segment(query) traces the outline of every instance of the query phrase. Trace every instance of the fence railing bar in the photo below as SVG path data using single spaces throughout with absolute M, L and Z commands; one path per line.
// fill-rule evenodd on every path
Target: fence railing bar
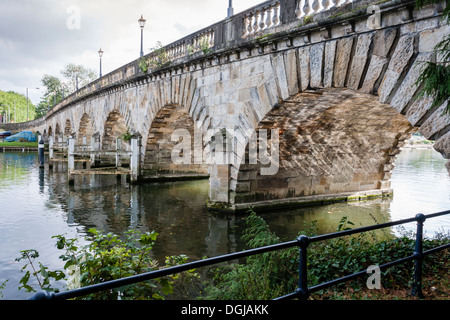
M 433 248 L 423 252 L 422 254 L 424 255 L 428 255 L 439 251 L 444 250 L 448 248 L 450 249 L 450 243 L 437 247 Z
M 321 235 L 310 237 L 310 241 L 313 242 L 328 240 L 354 234 L 361 233 L 394 226 L 408 223 L 417 221 L 417 218 L 411 218 L 390 222 L 369 226 L 352 229 L 340 231 L 332 233 Z

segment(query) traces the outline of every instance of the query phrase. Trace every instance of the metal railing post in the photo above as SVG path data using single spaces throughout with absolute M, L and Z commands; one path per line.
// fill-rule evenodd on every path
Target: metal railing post
M 414 271 L 414 281 L 411 294 L 420 298 L 423 299 L 424 297 L 422 290 L 422 274 L 423 252 L 423 224 L 426 218 L 424 214 L 416 214 L 417 224 L 417 229 L 415 245 L 414 256 L 415 256 L 414 263 L 415 266 Z
M 304 235 L 300 235 L 297 239 L 299 247 L 299 284 L 297 290 L 298 295 L 300 300 L 307 300 L 309 296 L 309 292 L 307 280 L 307 248 L 310 243 L 310 239 Z

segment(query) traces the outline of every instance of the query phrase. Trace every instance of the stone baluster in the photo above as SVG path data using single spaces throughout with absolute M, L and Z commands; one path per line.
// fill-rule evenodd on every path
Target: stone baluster
M 295 14 L 298 19 L 302 16 L 301 1 L 302 0 L 298 0 L 297 3 L 295 11 Z
M 210 40 L 209 45 L 211 48 L 214 47 L 215 38 L 215 34 L 214 29 L 210 29 Z
M 266 8 L 263 8 L 261 12 L 260 13 L 260 19 L 259 26 L 259 30 L 263 30 L 265 27 L 266 26 L 265 21 L 265 12 Z
M 311 13 L 311 9 L 310 0 L 305 0 L 305 2 L 303 8 L 303 16 L 307 16 Z
M 253 32 L 254 33 L 256 33 L 258 30 L 258 22 L 259 12 L 260 14 L 259 10 L 257 10 L 254 16 Z
M 247 29 L 248 32 L 247 33 L 249 36 L 252 32 L 252 25 L 253 17 L 253 13 L 250 13 L 249 16 L 248 24 Z
M 313 15 L 314 14 L 318 12 L 320 7 L 319 0 L 312 0 L 312 4 L 311 6 Z
M 250 22 L 249 15 L 250 14 L 246 14 L 244 17 L 244 21 L 243 25 L 244 25 L 243 33 L 243 37 L 247 36 L 249 34 L 248 27 Z
M 271 17 L 272 11 L 272 7 L 273 6 L 269 5 L 266 11 L 267 17 L 266 15 L 266 20 L 265 22 L 266 28 L 270 28 L 272 25 L 272 21 Z
M 274 7 L 273 20 L 272 18 L 273 26 L 279 25 L 278 24 L 280 23 L 279 14 L 279 10 L 280 4 L 281 3 L 277 2 Z

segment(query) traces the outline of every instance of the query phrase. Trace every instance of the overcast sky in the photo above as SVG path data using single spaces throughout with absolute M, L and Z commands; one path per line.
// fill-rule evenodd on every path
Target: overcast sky
M 44 74 L 62 77 L 60 72 L 66 64 L 72 63 L 82 65 L 99 71 L 99 59 L 98 52 L 100 48 L 104 51 L 102 62 L 102 73 L 106 74 L 125 64 L 138 58 L 140 51 L 140 29 L 137 21 L 142 14 L 147 21 L 144 30 L 144 54 L 149 53 L 159 40 L 165 45 L 225 18 L 227 14 L 228 0 L 0 0 L 0 90 L 7 91 L 12 90 L 26 95 L 26 88 L 29 88 L 29 97 L 34 104 L 38 103 L 45 91 L 40 82 Z M 234 13 L 238 13 L 264 1 L 263 0 L 233 0 Z

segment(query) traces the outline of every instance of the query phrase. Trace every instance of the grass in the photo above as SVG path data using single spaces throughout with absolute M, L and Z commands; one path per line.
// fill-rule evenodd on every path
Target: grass
M 0 142 L 0 147 L 33 147 L 38 148 L 38 143 L 37 141 L 33 142 L 22 142 L 16 141 L 14 142 Z

